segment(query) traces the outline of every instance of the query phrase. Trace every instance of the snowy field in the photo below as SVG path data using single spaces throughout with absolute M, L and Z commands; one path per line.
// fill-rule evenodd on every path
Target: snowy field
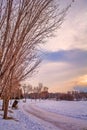
M 13 119 L 5 120 L 2 119 L 3 112 L 0 109 L 0 130 L 87 130 L 87 101 L 62 101 L 44 100 L 40 100 L 42 101 L 36 100 L 38 101 L 32 100 L 27 100 L 27 101 L 25 104 L 23 101 L 19 101 L 18 109 L 16 110 L 12 110 L 9 106 L 9 110 L 8 115 L 9 117 L 13 117 Z M 0 107 L 1 109 L 1 104 L 2 102 L 0 100 Z
M 37 106 L 39 106 L 39 107 L 48 111 L 53 112 L 67 116 L 74 117 L 75 118 L 79 118 L 85 120 L 87 120 L 87 101 L 59 101 L 45 100 L 47 101 L 37 102 Z

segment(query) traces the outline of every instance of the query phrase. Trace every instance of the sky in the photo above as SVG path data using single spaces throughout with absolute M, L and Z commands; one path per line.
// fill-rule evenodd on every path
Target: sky
M 69 10 L 66 17 L 65 16 L 65 20 L 62 25 L 60 29 L 57 30 L 55 34 L 55 37 L 49 38 L 49 39 L 44 46 L 41 46 L 42 54 L 42 58 L 43 60 L 38 70 L 38 73 L 36 74 L 31 78 L 26 82 L 28 82 L 34 86 L 37 86 L 39 82 L 40 83 L 43 83 L 43 85 L 48 87 L 49 88 L 49 92 L 66 92 L 72 90 L 76 90 L 87 91 L 87 0 L 75 0 L 75 1 L 72 6 Z M 65 1 L 63 0 L 62 1 L 62 5 L 65 5 Z M 70 0 L 65 0 L 68 1 Z

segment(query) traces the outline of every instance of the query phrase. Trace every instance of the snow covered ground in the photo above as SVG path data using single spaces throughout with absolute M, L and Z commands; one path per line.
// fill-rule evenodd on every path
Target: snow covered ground
M 52 112 L 64 115 L 76 118 L 81 118 L 79 119 L 87 120 L 87 101 L 60 101 L 46 100 L 47 101 L 37 102 L 37 106 L 39 106 L 39 107 L 51 112 Z
M 32 100 L 27 100 L 27 101 L 25 104 L 23 101 L 19 101 L 19 103 L 18 110 L 12 110 L 10 107 L 9 110 L 11 110 L 8 114 L 9 117 L 13 117 L 15 119 L 3 120 L 2 117 L 3 112 L 1 110 L 0 113 L 0 130 L 87 130 L 87 101 L 62 101 L 44 100 L 40 100 L 42 101 L 36 100 L 38 101 Z M 0 102 L 0 108 L 1 106 L 1 100 Z
M 11 117 L 13 117 L 15 119 L 3 120 L 2 117 L 3 112 L 1 110 L 0 113 L 0 130 L 45 130 L 45 128 L 38 122 L 29 115 L 28 115 L 22 112 L 24 111 L 20 110 L 23 108 L 19 108 L 18 110 L 13 110 L 10 108 L 8 109 L 12 111 L 13 112 L 8 112 L 8 116 Z M 23 103 L 24 105 L 23 101 L 20 101 L 19 104 L 20 107 L 22 107 Z M 1 107 L 1 100 L 0 102 L 0 109 Z

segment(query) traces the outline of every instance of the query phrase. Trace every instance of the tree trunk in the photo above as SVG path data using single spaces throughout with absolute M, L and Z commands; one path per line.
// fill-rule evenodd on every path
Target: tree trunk
M 4 104 L 4 112 L 3 119 L 7 119 L 8 109 L 9 102 L 9 98 L 6 99 L 5 97 Z
M 5 101 L 3 98 L 2 106 L 2 110 L 4 110 L 4 103 L 5 105 L 4 101 Z

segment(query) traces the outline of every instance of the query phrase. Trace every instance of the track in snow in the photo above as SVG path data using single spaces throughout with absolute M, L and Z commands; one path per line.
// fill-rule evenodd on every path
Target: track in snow
M 40 119 L 41 121 L 49 124 L 50 126 L 50 124 L 54 126 L 56 128 L 54 129 L 60 130 L 58 129 L 65 130 L 83 130 L 85 127 L 85 130 L 87 130 L 87 121 L 79 119 L 69 117 L 60 115 L 52 112 L 49 112 L 40 108 L 34 104 L 24 104 L 23 106 L 23 110 L 28 113 L 32 115 L 36 118 Z

